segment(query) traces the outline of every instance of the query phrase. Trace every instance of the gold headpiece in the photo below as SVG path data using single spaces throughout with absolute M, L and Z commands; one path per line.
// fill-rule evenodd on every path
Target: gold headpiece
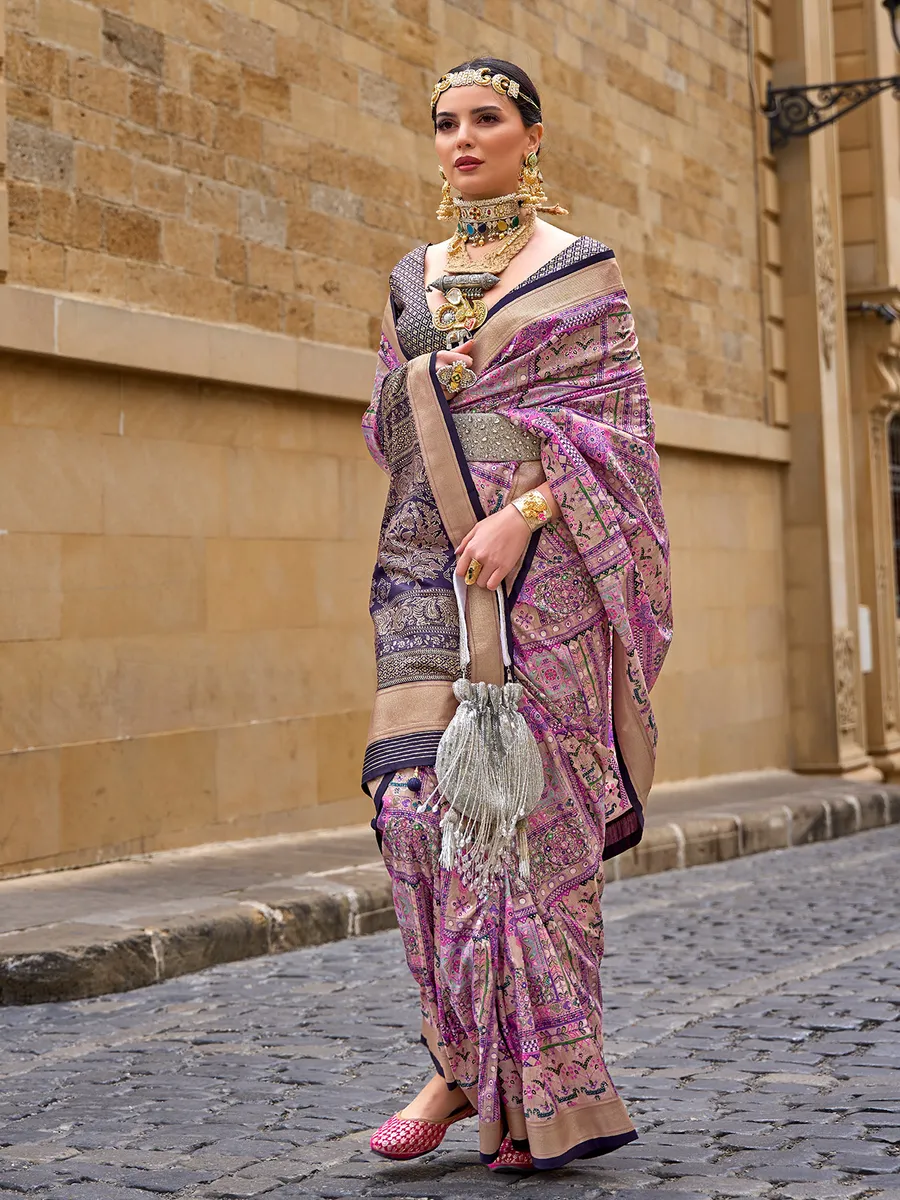
M 528 102 L 539 111 L 538 103 L 525 92 L 521 90 L 518 82 L 503 74 L 495 73 L 488 67 L 484 67 L 446 74 L 439 79 L 434 88 L 431 99 L 431 106 L 433 110 L 441 94 L 452 87 L 478 85 L 491 87 L 501 95 L 508 95 L 510 99 L 515 100 L 520 97 Z

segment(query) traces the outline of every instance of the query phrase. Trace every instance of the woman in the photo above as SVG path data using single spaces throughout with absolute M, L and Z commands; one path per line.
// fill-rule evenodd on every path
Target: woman
M 454 68 L 433 89 L 432 114 L 444 190 L 438 216 L 458 222 L 454 238 L 410 251 L 393 270 L 373 399 L 363 422 L 367 443 L 391 479 L 371 593 L 379 681 L 362 778 L 376 805 L 375 828 L 389 873 L 408 963 L 421 991 L 423 1034 L 436 1074 L 409 1105 L 374 1133 L 371 1149 L 389 1158 L 412 1158 L 437 1147 L 451 1122 L 478 1114 L 481 1160 L 492 1169 L 546 1169 L 613 1150 L 637 1136 L 602 1061 L 601 986 L 603 861 L 639 841 L 657 737 L 648 698 L 671 638 L 667 551 L 652 423 L 629 305 L 611 249 L 589 238 L 572 236 L 535 217 L 549 210 L 537 163 L 543 129 L 538 91 L 523 70 L 503 60 L 481 58 Z

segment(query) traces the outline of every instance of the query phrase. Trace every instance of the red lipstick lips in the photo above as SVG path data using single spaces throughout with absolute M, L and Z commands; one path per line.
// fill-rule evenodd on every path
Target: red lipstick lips
M 473 168 L 482 164 L 482 160 L 469 156 L 463 156 L 454 161 L 454 167 L 457 169 Z

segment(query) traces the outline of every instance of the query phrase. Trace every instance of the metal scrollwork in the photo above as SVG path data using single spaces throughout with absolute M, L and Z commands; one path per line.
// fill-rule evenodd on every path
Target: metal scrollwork
M 881 78 L 853 80 L 844 82 L 780 88 L 768 87 L 765 112 L 770 124 L 770 142 L 773 150 L 785 145 L 793 137 L 808 136 L 885 91 L 891 91 L 896 99 L 900 99 L 900 74 Z

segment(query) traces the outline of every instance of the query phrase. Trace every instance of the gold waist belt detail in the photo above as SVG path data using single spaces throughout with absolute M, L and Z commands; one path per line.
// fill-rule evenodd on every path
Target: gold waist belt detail
M 494 462 L 514 462 L 540 460 L 541 438 L 521 429 L 499 414 L 479 412 L 453 413 L 454 423 L 467 461 Z

